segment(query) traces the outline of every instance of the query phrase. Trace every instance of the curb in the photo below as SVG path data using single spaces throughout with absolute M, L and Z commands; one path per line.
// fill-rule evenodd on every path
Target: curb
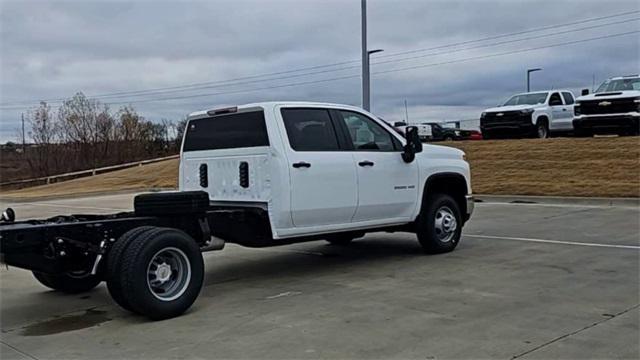
M 640 207 L 640 198 L 614 198 L 592 197 L 572 197 L 550 196 L 511 195 L 489 195 L 475 194 L 476 202 L 522 204 L 541 204 L 564 205 L 604 206 Z

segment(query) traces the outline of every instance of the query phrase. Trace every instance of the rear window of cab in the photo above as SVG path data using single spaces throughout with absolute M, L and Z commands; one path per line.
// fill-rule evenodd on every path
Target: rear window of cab
M 237 148 L 244 148 L 265 146 L 269 146 L 269 141 L 263 111 L 253 111 L 249 112 L 243 112 L 221 115 L 199 119 L 190 120 L 187 124 L 185 131 L 185 138 L 183 148 L 183 152 L 191 151 L 214 150 Z

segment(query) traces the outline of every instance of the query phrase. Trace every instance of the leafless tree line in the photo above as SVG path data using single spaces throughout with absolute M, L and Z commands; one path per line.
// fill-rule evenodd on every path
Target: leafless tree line
M 28 112 L 25 120 L 27 124 L 29 144 L 23 154 L 33 176 L 45 176 L 72 171 L 94 168 L 173 154 L 177 153 L 186 121 L 182 120 L 177 122 L 166 120 L 156 123 L 147 120 L 138 114 L 132 106 L 124 106 L 113 112 L 105 105 L 96 100 L 89 99 L 83 93 L 78 93 L 72 98 L 65 100 L 57 110 L 43 102 L 36 108 Z

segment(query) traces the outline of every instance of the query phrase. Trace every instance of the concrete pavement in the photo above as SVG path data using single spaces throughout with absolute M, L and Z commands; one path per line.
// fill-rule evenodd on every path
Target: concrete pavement
M 28 271 L 12 268 L 0 271 L 1 358 L 6 359 L 147 358 L 495 358 L 640 358 L 639 335 L 640 271 L 640 210 L 636 207 L 598 206 L 574 204 L 517 204 L 480 202 L 458 248 L 448 255 L 424 256 L 413 234 L 371 234 L 347 247 L 331 246 L 322 241 L 265 249 L 250 249 L 228 244 L 222 252 L 205 253 L 206 270 L 205 287 L 191 310 L 182 317 L 154 323 L 124 311 L 113 303 L 104 285 L 86 294 L 71 296 L 58 294 L 39 285 Z M 108 213 L 131 208 L 131 194 L 13 204 L 0 203 L 0 207 L 14 206 L 19 218 L 45 217 L 62 213 Z

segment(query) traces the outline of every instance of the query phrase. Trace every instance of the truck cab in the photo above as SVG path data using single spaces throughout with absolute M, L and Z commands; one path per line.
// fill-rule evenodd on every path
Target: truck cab
M 635 75 L 611 78 L 602 83 L 593 94 L 588 94 L 588 89 L 583 90 L 583 96 L 579 97 L 574 110 L 573 125 L 577 134 L 589 136 L 595 133 L 616 133 L 622 135 L 638 135 L 640 131 L 640 75 Z
M 212 206 L 222 208 L 251 208 L 257 210 L 259 220 L 251 226 L 261 227 L 268 236 L 252 236 L 240 238 L 229 231 L 218 235 L 229 241 L 251 246 L 264 246 L 291 242 L 310 237 L 345 240 L 361 236 L 367 231 L 413 229 L 431 202 L 440 199 L 443 193 L 451 203 L 439 216 L 447 219 L 447 227 L 438 221 L 437 232 L 453 246 L 458 241 L 459 231 L 473 210 L 469 166 L 462 151 L 447 147 L 416 144 L 398 134 L 390 125 L 362 109 L 345 105 L 293 102 L 270 102 L 196 112 L 189 116 L 182 147 L 179 176 L 179 191 L 207 191 Z M 228 221 L 230 228 L 243 227 L 242 218 Z M 407 148 L 412 146 L 420 149 L 407 157 Z M 444 241 L 438 248 L 446 248 Z
M 573 109 L 575 101 L 573 93 L 568 90 L 551 90 L 518 94 L 513 96 L 502 105 L 497 107 L 487 109 L 481 114 L 480 125 L 483 138 L 488 139 L 503 137 L 531 137 L 546 138 L 553 134 L 573 132 Z

